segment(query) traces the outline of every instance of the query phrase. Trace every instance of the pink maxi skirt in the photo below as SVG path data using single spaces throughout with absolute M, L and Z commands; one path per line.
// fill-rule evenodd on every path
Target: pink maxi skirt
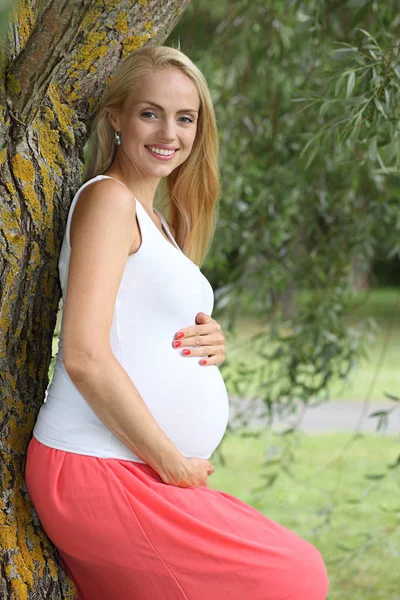
M 93 457 L 51 448 L 32 437 L 28 447 L 25 474 L 27 490 L 44 530 L 59 552 L 66 571 L 76 587 L 79 600 L 326 600 L 329 584 L 325 565 L 319 552 L 314 546 L 283 526 L 269 519 L 259 511 L 232 495 L 206 487 L 181 488 L 166 484 L 149 465 L 125 460 Z

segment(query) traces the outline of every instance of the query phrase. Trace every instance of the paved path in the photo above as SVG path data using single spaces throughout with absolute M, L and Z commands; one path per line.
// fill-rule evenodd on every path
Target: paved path
M 321 433 L 331 431 L 350 431 L 370 432 L 396 435 L 400 434 L 400 403 L 390 401 L 379 403 L 374 402 L 365 407 L 364 402 L 346 401 L 339 401 L 334 400 L 312 407 L 307 407 L 297 429 L 306 433 Z M 229 424 L 236 429 L 239 417 L 242 421 L 244 417 L 240 417 L 240 413 L 244 413 L 247 417 L 249 426 L 268 426 L 268 418 L 265 414 L 265 406 L 262 400 L 258 400 L 229 396 L 230 407 Z M 275 417 L 272 423 L 272 430 L 283 430 L 293 425 L 300 418 L 300 414 L 283 418 Z M 372 413 L 379 410 L 386 410 L 390 408 L 394 409 L 388 416 L 388 424 L 386 429 L 377 430 L 379 419 L 368 416 Z

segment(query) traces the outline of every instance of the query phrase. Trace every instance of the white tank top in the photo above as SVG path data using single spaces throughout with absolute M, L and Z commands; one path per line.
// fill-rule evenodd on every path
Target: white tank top
M 135 197 L 137 218 L 142 236 L 142 244 L 136 253 L 128 257 L 118 290 L 110 335 L 110 341 L 113 353 L 130 377 L 158 424 L 185 457 L 209 458 L 221 441 L 226 429 L 229 413 L 228 394 L 221 374 L 217 365 L 200 366 L 201 357 L 183 356 L 180 349 L 174 349 L 172 345 L 176 332 L 195 323 L 196 314 L 201 311 L 211 316 L 214 303 L 213 289 L 198 267 L 181 250 L 175 241 L 163 216 L 159 213 L 171 243 L 162 234 L 139 201 Z M 105 426 L 73 383 L 65 369 L 62 357 L 63 318 L 62 320 L 53 378 L 47 390 L 47 398 L 41 407 L 32 434 L 45 445 L 66 451 L 105 458 L 116 458 L 145 463 L 138 457 Z M 69 232 L 72 214 L 81 190 L 92 182 L 109 176 L 98 175 L 82 185 L 74 196 L 70 207 L 58 264 L 60 281 L 65 305 L 71 248 Z

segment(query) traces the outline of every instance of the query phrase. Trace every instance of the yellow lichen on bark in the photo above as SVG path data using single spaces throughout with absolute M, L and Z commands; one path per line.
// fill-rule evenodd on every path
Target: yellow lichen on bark
M 14 175 L 23 182 L 34 182 L 34 169 L 31 161 L 26 159 L 20 154 L 17 153 L 12 159 L 12 167 Z
M 54 199 L 55 185 L 55 181 L 50 175 L 50 170 L 48 166 L 44 164 L 40 165 L 40 170 L 42 178 L 42 190 L 44 194 L 46 201 L 46 205 Z M 49 221 L 48 224 L 51 229 L 52 227 L 52 221 Z
M 81 26 L 82 31 L 87 31 L 90 27 L 92 25 L 100 22 L 102 14 L 104 10 L 104 2 L 97 2 L 90 11 L 88 11 L 83 20 Z
M 10 585 L 13 593 L 13 598 L 18 598 L 18 600 L 27 600 L 28 596 L 27 586 L 21 581 L 15 578 L 14 567 L 13 565 L 6 565 L 5 570 L 6 578 Z
M 95 105 L 98 101 L 96 98 L 89 98 L 88 101 L 88 108 L 91 113 Z
M 13 495 L 16 519 L 7 516 L 2 525 L 4 533 L 2 537 L 3 547 L 12 550 L 18 548 L 19 552 L 14 554 L 14 563 L 7 565 L 7 577 L 14 597 L 20 600 L 27 599 L 29 590 L 33 588 L 35 578 L 42 578 L 46 566 L 48 566 L 52 576 L 56 581 L 58 577 L 54 562 L 46 557 L 42 551 L 43 545 L 48 545 L 47 538 L 42 530 L 36 533 L 31 523 L 31 514 L 21 493 L 21 488 L 23 484 L 23 474 L 19 473 L 13 483 L 12 495 Z M 29 548 L 27 543 L 28 538 L 33 547 Z
M 36 573 L 39 577 L 43 576 L 45 565 L 45 561 L 41 560 L 42 554 L 40 547 L 40 541 L 31 524 L 31 516 L 27 509 L 25 501 L 21 493 L 20 488 L 23 482 L 21 476 L 20 480 L 16 484 L 14 488 L 14 498 L 17 517 L 17 544 L 20 551 L 16 557 L 16 562 L 20 577 L 24 581 L 31 585 L 34 583 L 33 574 L 36 564 L 38 567 L 38 572 Z M 30 550 L 25 542 L 27 538 L 32 542 L 39 542 Z
M 71 145 L 75 145 L 75 139 L 72 124 L 72 120 L 75 113 L 74 109 L 62 102 L 59 91 L 54 84 L 51 84 L 48 91 L 49 100 L 50 99 L 58 121 L 58 128 L 62 137 L 66 142 L 69 141 Z M 77 81 L 75 88 L 79 89 L 80 85 Z
M 21 0 L 15 5 L 15 9 L 11 18 L 12 22 L 16 25 L 20 41 L 21 49 L 22 49 L 30 34 L 33 28 L 34 23 L 36 19 L 36 15 L 33 14 L 32 8 L 32 4 L 31 0 Z M 9 40 L 12 44 L 11 36 L 11 32 L 9 35 Z
M 127 36 L 123 41 L 123 48 L 122 57 L 124 57 L 131 52 L 143 46 L 146 42 L 151 36 L 147 33 L 131 36 Z
M 96 63 L 109 51 L 110 43 L 108 42 L 106 32 L 97 32 L 98 23 L 101 23 L 101 18 L 104 7 L 102 2 L 102 7 L 96 6 L 86 15 L 81 26 L 83 30 L 93 28 L 85 37 L 85 41 L 78 48 L 75 59 L 67 71 L 70 83 L 63 92 L 69 102 L 73 102 L 79 98 L 77 91 L 80 87 L 77 80 L 81 77 L 82 71 L 87 72 L 95 72 L 96 68 Z
M 12 591 L 16 593 L 14 597 L 19 599 L 28 598 L 28 591 L 33 588 L 34 581 L 43 577 L 46 566 L 55 582 L 58 578 L 58 571 L 54 560 L 48 555 L 48 551 L 51 547 L 47 537 L 43 530 L 36 532 L 32 525 L 30 512 L 27 508 L 26 503 L 20 492 L 22 482 L 20 477 L 14 486 L 14 493 L 16 513 L 18 517 L 16 521 L 8 519 L 7 530 L 2 523 L 5 534 L 3 541 L 6 548 L 13 549 L 18 548 L 19 552 L 14 554 L 15 562 L 13 566 L 9 565 L 8 576 Z M 66 599 L 73 600 L 76 596 L 72 582 Z M 30 541 L 32 548 L 27 547 L 26 539 Z
M 48 558 L 46 562 L 50 572 L 53 578 L 56 579 L 58 578 L 58 574 L 56 566 L 53 560 L 49 558 Z
M 124 34 L 128 33 L 128 23 L 126 13 L 122 12 L 118 14 L 114 24 L 116 29 L 122 33 Z
M 10 483 L 12 480 L 11 473 L 5 462 L 3 462 L 3 468 L 2 473 L 3 477 L 2 481 L 3 489 L 6 490 L 10 488 L 11 483 Z M 5 516 L 6 522 L 10 519 L 9 515 L 4 513 L 2 516 Z M 8 398 L 9 403 L 10 403 L 10 399 Z M 2 415 L 2 421 L 4 417 Z
M 55 116 L 53 112 L 50 108 L 46 106 L 44 110 L 45 117 L 47 121 L 52 122 L 50 121 L 54 121 Z
M 33 240 L 32 239 L 30 249 L 31 247 L 31 252 L 29 260 L 29 265 L 27 271 L 27 272 L 36 270 L 40 266 L 42 262 L 42 258 L 39 246 L 37 242 Z M 35 291 L 31 289 L 31 294 Z M 31 285 L 35 285 L 33 281 Z
M 11 181 L 7 180 L 5 183 L 8 190 L 11 195 L 16 195 L 16 193 L 17 193 L 14 185 Z M 20 208 L 18 205 L 16 208 L 15 215 L 15 217 L 19 220 L 21 215 Z
M 13 233 L 7 230 L 7 241 L 11 244 L 9 245 L 13 248 L 13 252 L 17 259 L 22 259 L 23 254 L 25 250 L 26 244 L 26 237 L 18 233 Z
M 139 5 L 146 7 L 148 4 L 148 0 L 137 0 Z
M 33 413 L 26 413 L 25 418 L 17 420 L 15 416 L 11 415 L 8 419 L 7 423 L 8 433 L 5 437 L 5 442 L 8 447 L 19 454 L 23 454 L 26 450 L 26 442 L 30 437 L 36 418 Z
M 7 86 L 10 91 L 16 94 L 20 93 L 22 88 L 21 84 L 20 83 L 14 74 L 11 73 L 7 75 Z
M 1 313 L 0 314 L 0 331 L 2 331 L 2 336 L 0 336 L 0 358 L 2 358 L 6 355 L 6 351 L 5 342 L 8 331 L 12 318 L 11 311 L 17 296 L 15 292 L 11 292 L 8 296 L 7 300 Z M 15 274 L 14 276 L 13 268 L 9 268 L 5 273 L 4 289 L 7 290 L 11 289 L 14 282 Z
M 27 584 L 32 587 L 34 580 L 33 576 L 35 565 L 32 555 L 26 543 L 26 533 L 25 526 L 27 521 L 26 514 L 26 506 L 21 495 L 19 487 L 20 483 L 19 485 L 14 487 L 14 496 L 15 508 L 18 515 L 16 535 L 16 547 L 18 548 L 19 552 L 14 555 L 15 566 L 16 566 L 18 573 L 18 578 L 16 578 L 14 583 L 18 586 L 18 582 L 25 587 L 20 589 L 27 594 Z M 43 573 L 43 565 L 40 565 L 40 577 Z
M 60 136 L 57 129 L 52 129 L 48 121 L 42 121 L 38 123 L 36 130 L 37 130 L 39 139 L 38 148 L 45 162 L 49 168 L 53 169 L 57 174 L 62 175 L 62 171 L 59 165 L 63 163 L 64 160 L 60 150 L 59 143 Z
M 13 409 L 14 407 L 16 411 L 19 418 L 23 418 L 25 415 L 26 411 L 26 407 L 24 403 L 22 401 L 18 400 L 14 403 Z M 26 345 L 26 340 L 25 342 L 25 347 Z
M 108 50 L 108 46 L 106 43 L 106 33 L 104 32 L 90 31 L 85 38 L 85 44 L 80 46 L 76 56 L 76 59 L 72 65 L 74 69 L 82 71 L 89 69 L 93 62 L 104 56 Z
M 15 392 L 17 387 L 15 378 L 14 377 L 11 372 L 7 372 L 6 374 L 6 378 L 9 382 L 11 389 Z
M 41 164 L 40 167 L 40 171 L 42 179 L 41 185 L 41 189 L 44 197 L 46 210 L 43 216 L 42 225 L 43 229 L 46 229 L 45 248 L 46 252 L 50 255 L 55 251 L 55 241 L 53 220 L 54 214 L 54 206 L 53 202 L 55 194 L 55 187 L 56 185 L 53 177 L 51 177 L 51 170 L 47 165 Z M 36 260 L 40 260 L 40 254 L 38 257 L 36 251 Z
M 6 162 L 7 154 L 7 150 L 5 149 L 1 150 L 0 151 L 0 164 L 4 164 Z
M 26 207 L 31 216 L 33 223 L 40 223 L 43 218 L 42 207 L 39 199 L 33 186 L 29 183 L 22 188 L 22 193 L 27 202 Z
M 74 89 L 71 91 L 68 91 L 68 98 L 71 103 L 79 98 L 79 96 Z M 72 88 L 70 86 L 69 90 Z

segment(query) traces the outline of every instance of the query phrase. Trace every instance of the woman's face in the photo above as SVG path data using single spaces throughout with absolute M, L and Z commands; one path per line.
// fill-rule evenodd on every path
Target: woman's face
M 148 175 L 156 177 L 165 177 L 186 160 L 190 153 L 195 139 L 200 101 L 196 87 L 190 78 L 177 69 L 169 68 L 157 71 L 147 76 L 128 98 L 123 111 L 110 118 L 115 129 L 119 132 L 121 144 L 118 148 L 124 152 L 132 165 Z

